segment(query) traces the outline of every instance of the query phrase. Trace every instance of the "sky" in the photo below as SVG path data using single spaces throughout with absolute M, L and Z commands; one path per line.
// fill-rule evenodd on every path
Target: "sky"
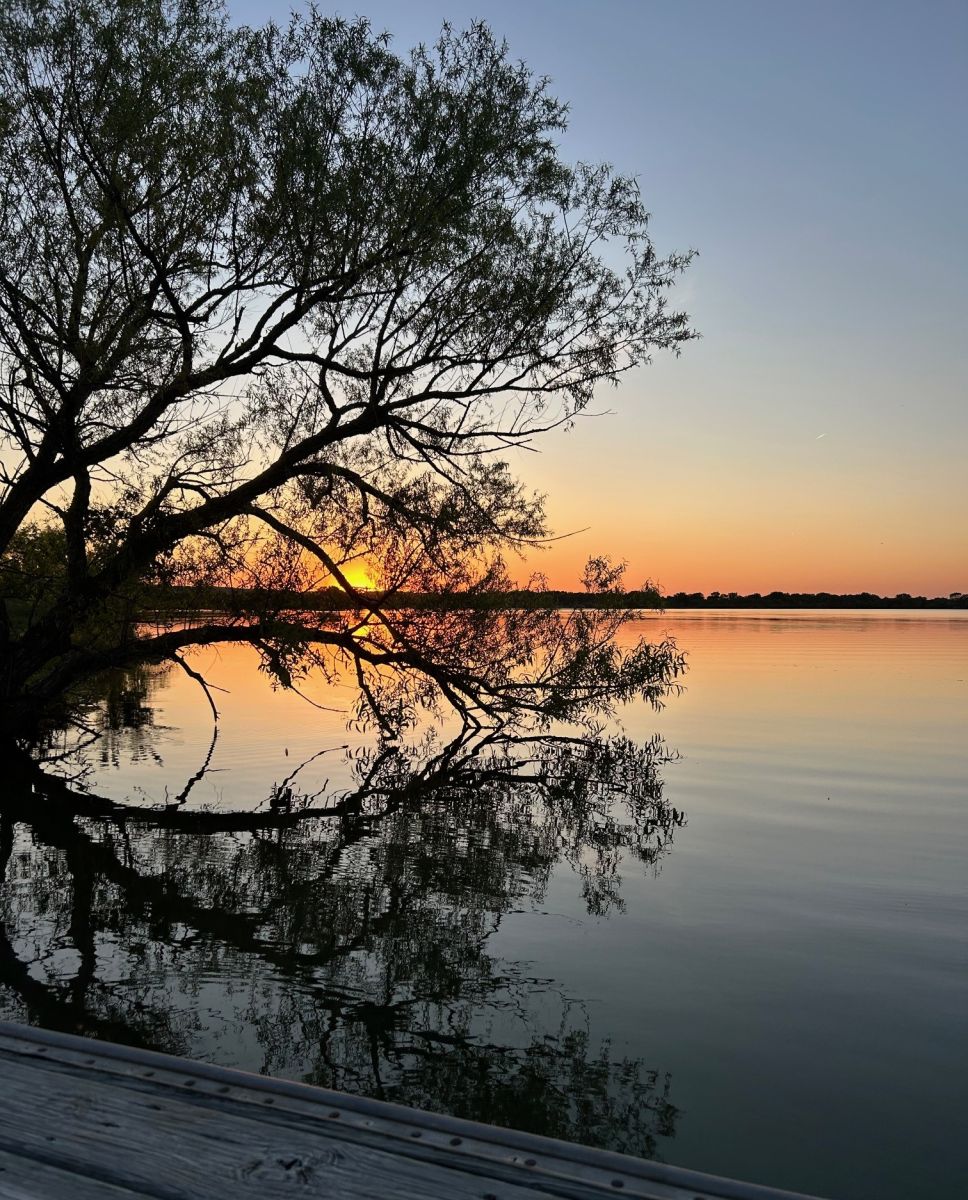
M 571 107 L 561 152 L 570 160 L 605 161 L 639 178 L 658 251 L 699 250 L 675 297 L 703 336 L 677 358 L 662 356 L 597 397 L 594 415 L 544 441 L 541 454 L 512 460 L 524 480 L 547 495 L 552 526 L 566 537 L 532 562 L 556 587 L 576 586 L 586 556 L 601 552 L 628 561 L 627 585 L 653 580 L 666 592 L 783 590 L 931 594 L 968 590 L 968 128 L 968 6 L 961 0 L 851 0 L 675 0 L 340 0 L 321 6 L 392 32 L 398 52 L 434 38 L 445 18 L 460 27 L 482 17 Z M 257 24 L 280 11 L 263 0 L 230 0 L 232 17 Z

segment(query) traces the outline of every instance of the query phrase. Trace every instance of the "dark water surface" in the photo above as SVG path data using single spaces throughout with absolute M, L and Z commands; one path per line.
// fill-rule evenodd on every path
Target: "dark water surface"
M 689 653 L 687 690 L 658 715 L 644 706 L 624 713 L 625 731 L 640 741 L 658 731 L 682 754 L 628 806 L 590 787 L 540 791 L 500 775 L 470 789 L 444 771 L 435 783 L 280 829 L 257 823 L 271 806 L 352 789 L 374 766 L 366 736 L 345 727 L 351 689 L 309 682 L 305 691 L 328 711 L 271 690 L 244 647 L 202 652 L 192 661 L 220 686 L 221 734 L 209 760 L 211 721 L 205 699 L 187 675 L 157 672 L 109 697 L 107 732 L 91 749 L 90 789 L 107 798 L 179 804 L 179 821 L 81 819 L 14 794 L 0 811 L 0 1015 L 663 1158 L 676 1164 L 846 1199 L 968 1195 L 968 614 L 689 611 L 648 618 L 639 630 L 672 633 Z M 250 811 L 251 826 L 192 823 L 191 812 Z

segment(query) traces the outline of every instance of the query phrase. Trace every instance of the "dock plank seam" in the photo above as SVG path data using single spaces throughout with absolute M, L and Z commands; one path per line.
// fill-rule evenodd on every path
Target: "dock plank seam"
M 265 1097 L 248 1096 L 240 1089 L 237 1095 L 215 1095 L 203 1086 L 187 1089 L 182 1073 L 152 1071 L 150 1080 L 137 1072 L 119 1072 L 116 1061 L 83 1060 L 35 1054 L 28 1045 L 13 1052 L 30 1061 L 34 1069 L 84 1080 L 92 1077 L 143 1096 L 165 1094 L 176 1103 L 217 1113 L 233 1111 L 240 1118 L 252 1121 L 260 1128 L 271 1125 L 286 1133 L 297 1127 L 312 1137 L 328 1137 L 335 1145 L 344 1141 L 418 1161 L 448 1166 L 465 1173 L 513 1185 L 555 1187 L 555 1195 L 583 1200 L 591 1186 L 599 1196 L 604 1188 L 597 1181 L 574 1179 L 574 1167 L 558 1160 L 535 1160 L 534 1154 L 512 1151 L 498 1139 L 478 1142 L 461 1137 L 459 1149 L 453 1145 L 455 1139 L 445 1133 L 419 1131 L 419 1141 L 412 1127 L 392 1121 L 383 1122 L 383 1128 L 366 1128 L 357 1114 L 326 1105 L 328 1110 L 340 1113 L 339 1127 L 321 1123 L 319 1111 L 306 1111 L 296 1102 L 277 1102 L 267 1109 Z M 651 1185 L 647 1194 L 641 1191 L 642 1181 L 622 1179 L 625 1195 L 647 1195 L 657 1200 L 682 1194 Z M 520 1176 L 523 1167 L 531 1177 L 526 1183 Z M 8 1051 L 8 1047 L 0 1047 L 0 1060 Z
M 288 1081 L 249 1075 L 210 1064 L 0 1022 L 0 1063 L 18 1064 L 24 1093 L 39 1076 L 86 1097 L 88 1109 L 102 1108 L 132 1122 L 136 1111 L 149 1139 L 158 1124 L 217 1158 L 221 1148 L 204 1140 L 220 1122 L 239 1152 L 264 1143 L 264 1154 L 242 1164 L 232 1196 L 277 1194 L 274 1185 L 288 1171 L 288 1184 L 321 1187 L 320 1168 L 353 1187 L 348 1191 L 316 1193 L 343 1196 L 464 1196 L 471 1200 L 500 1193 L 499 1200 L 545 1196 L 565 1200 L 586 1200 L 623 1194 L 643 1200 L 806 1200 L 790 1193 L 526 1134 Z M 340 1155 L 364 1163 L 383 1180 L 383 1191 L 361 1191 L 358 1178 L 343 1172 Z M 88 1133 L 99 1144 L 106 1128 L 119 1129 L 121 1122 L 95 1123 Z M 416 1190 L 400 1192 L 401 1175 L 409 1178 Z M 131 1175 L 111 1181 L 120 1187 L 131 1187 Z

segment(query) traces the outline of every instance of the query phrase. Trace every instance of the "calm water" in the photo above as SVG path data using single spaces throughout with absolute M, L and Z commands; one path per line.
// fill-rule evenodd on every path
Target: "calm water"
M 968 614 L 691 612 L 650 617 L 639 630 L 672 633 L 689 653 L 687 690 L 658 715 L 644 707 L 625 711 L 625 731 L 641 740 L 659 731 L 682 758 L 661 768 L 665 787 L 630 810 L 600 795 L 548 794 L 500 780 L 469 790 L 447 777 L 434 788 L 285 829 L 161 828 L 147 821 L 74 820 L 65 809 L 34 817 L 22 796 L 0 818 L 0 863 L 6 870 L 0 913 L 0 1014 L 651 1155 L 680 1165 L 837 1197 L 903 1197 L 968 1191 L 968 670 Z M 269 794 L 324 795 L 349 787 L 371 766 L 364 737 L 345 728 L 350 689 L 306 685 L 324 712 L 252 675 L 250 651 L 228 647 L 193 660 L 220 686 L 221 736 L 182 810 L 265 810 Z M 115 723 L 129 727 L 97 743 L 90 786 L 101 796 L 171 803 L 210 755 L 211 715 L 196 685 L 184 674 L 153 676 L 147 699 L 125 690 L 111 699 Z

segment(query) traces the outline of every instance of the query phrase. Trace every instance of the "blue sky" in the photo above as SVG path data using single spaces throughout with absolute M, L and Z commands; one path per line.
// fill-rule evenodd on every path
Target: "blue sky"
M 587 552 L 603 550 L 630 560 L 630 584 L 656 577 L 667 590 L 819 589 L 929 592 L 968 591 L 968 355 L 965 320 L 968 310 L 968 3 L 930 3 L 652 0 L 406 0 L 325 6 L 392 31 L 398 51 L 434 38 L 444 18 L 459 26 L 483 17 L 572 107 L 562 149 L 569 158 L 609 161 L 640 179 L 659 250 L 697 248 L 701 254 L 679 290 L 703 337 L 677 360 L 658 360 L 600 400 L 611 415 L 590 419 L 520 463 L 526 479 L 549 494 L 549 510 L 559 531 L 592 527 L 554 549 L 538 565 L 565 584 Z M 268 4 L 237 0 L 229 6 L 234 18 L 259 23 L 271 14 Z

